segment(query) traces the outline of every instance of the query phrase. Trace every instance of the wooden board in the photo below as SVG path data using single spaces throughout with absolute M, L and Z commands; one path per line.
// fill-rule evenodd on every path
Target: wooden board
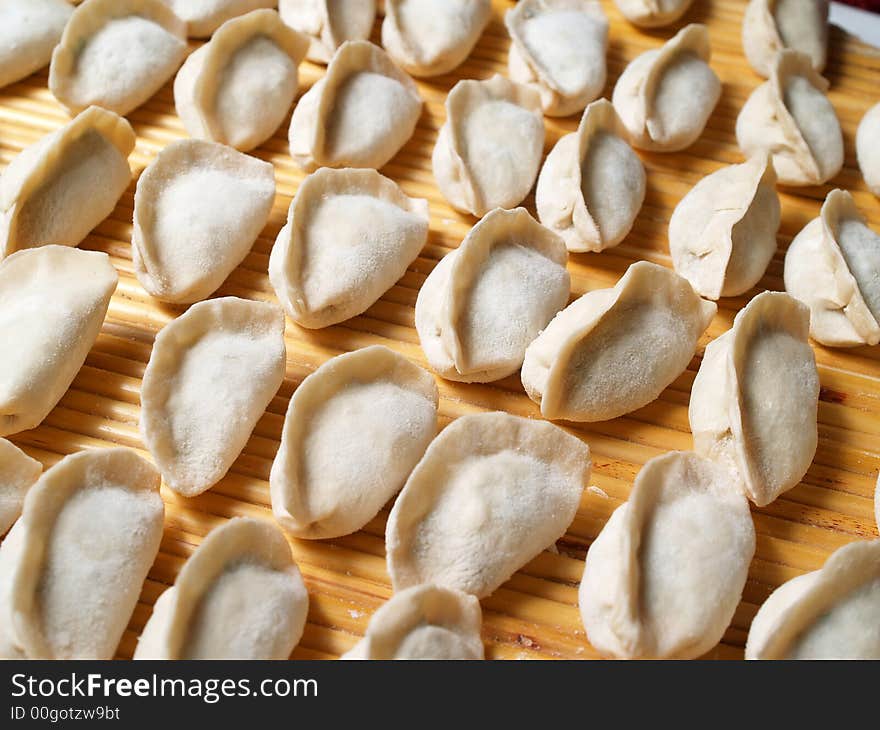
M 586 640 L 576 606 L 585 552 L 615 507 L 626 499 L 635 474 L 646 460 L 667 450 L 691 448 L 687 411 L 688 395 L 706 343 L 728 329 L 736 312 L 760 289 L 781 289 L 783 256 L 791 238 L 818 213 L 824 194 L 833 187 L 848 188 L 876 231 L 880 229 L 880 202 L 867 191 L 855 163 L 854 138 L 859 118 L 880 96 L 880 54 L 834 29 L 829 62 L 830 97 L 843 124 L 846 166 L 830 185 L 783 194 L 779 248 L 760 286 L 746 296 L 724 299 L 688 370 L 651 405 L 614 421 L 569 427 L 593 449 L 593 483 L 607 494 L 586 490 L 576 518 L 554 553 L 543 552 L 482 604 L 488 658 L 591 658 L 597 656 Z M 235 514 L 271 518 L 267 480 L 289 398 L 303 378 L 331 356 L 374 343 L 382 343 L 425 365 L 413 324 L 413 308 L 419 287 L 440 258 L 456 247 L 475 220 L 452 212 L 434 185 L 429 158 L 444 115 L 445 94 L 459 78 L 483 78 L 505 72 L 509 42 L 501 17 L 510 3 L 496 0 L 492 21 L 469 60 L 454 73 L 419 85 L 426 106 L 413 138 L 382 172 L 399 182 L 407 194 L 430 200 L 431 228 L 428 244 L 403 278 L 362 316 L 322 331 L 306 331 L 287 321 L 287 379 L 228 475 L 208 493 L 187 500 L 162 487 L 167 510 L 163 544 L 117 655 L 129 658 L 157 596 L 172 583 L 184 560 L 209 530 Z M 819 409 L 820 442 L 814 462 L 801 484 L 764 509 L 754 509 L 758 546 L 742 601 L 722 642 L 708 657 L 741 658 L 748 628 L 757 608 L 780 583 L 820 566 L 832 550 L 853 540 L 877 537 L 871 504 L 880 456 L 880 348 L 833 350 L 815 346 L 822 384 Z M 647 199 L 632 232 L 620 246 L 600 254 L 571 255 L 572 300 L 592 288 L 611 286 L 633 260 L 645 259 L 669 266 L 666 226 L 675 204 L 700 178 L 723 165 L 742 161 L 733 136 L 736 114 L 761 79 L 748 68 L 741 50 L 740 27 L 745 2 L 698 0 L 682 21 L 669 28 L 645 33 L 624 22 L 611 0 L 602 0 L 610 21 L 607 97 L 627 62 L 643 51 L 657 47 L 688 21 L 709 24 L 714 67 L 723 82 L 723 94 L 703 135 L 692 147 L 678 154 L 641 154 L 648 171 Z M 111 214 L 81 246 L 107 252 L 121 275 L 103 330 L 69 391 L 41 426 L 11 439 L 47 466 L 73 451 L 119 444 L 142 450 L 138 429 L 140 383 L 155 333 L 184 308 L 164 305 L 148 297 L 133 275 L 130 248 L 134 182 Z M 290 541 L 311 593 L 307 628 L 293 658 L 333 658 L 350 648 L 362 634 L 372 612 L 390 596 L 383 539 L 387 508 L 361 532 L 333 541 Z M 216 294 L 274 301 L 267 275 L 268 255 L 303 174 L 288 157 L 285 125 L 254 154 L 275 164 L 278 192 L 270 221 L 244 262 Z M 0 91 L 0 158 L 4 167 L 21 149 L 66 122 L 67 115 L 48 91 L 46 71 Z M 463 414 L 496 409 L 532 417 L 540 416 L 515 376 L 486 386 L 441 382 L 441 426 Z M 131 161 L 137 175 L 167 143 L 186 135 L 174 110 L 171 83 L 129 117 L 139 137 Z M 547 152 L 560 136 L 576 128 L 577 117 L 547 121 Z M 304 90 L 322 75 L 324 68 L 304 63 L 301 72 Z M 0 357 L 16 357 L 0 344 Z

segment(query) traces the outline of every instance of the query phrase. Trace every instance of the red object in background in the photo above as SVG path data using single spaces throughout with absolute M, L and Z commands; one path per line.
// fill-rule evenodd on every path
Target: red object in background
M 839 0 L 846 4 L 868 10 L 874 12 L 880 13 L 880 0 Z

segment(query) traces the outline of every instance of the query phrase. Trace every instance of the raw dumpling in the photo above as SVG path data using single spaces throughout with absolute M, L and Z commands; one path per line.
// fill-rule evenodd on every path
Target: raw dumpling
M 309 40 L 283 23 L 276 11 L 263 9 L 229 20 L 218 29 L 209 42 L 189 56 L 177 75 L 174 84 L 175 107 L 190 136 L 226 144 L 243 151 L 251 150 L 269 139 L 283 122 L 296 96 L 298 89 L 298 66 L 305 56 Z
M 628 21 L 640 27 L 653 28 L 669 25 L 679 19 L 689 8 L 694 0 L 615 0 L 615 3 L 620 11 Z
M 854 542 L 835 551 L 821 569 L 796 577 L 776 589 L 760 608 L 751 625 L 745 651 L 746 659 L 880 659 L 880 540 Z
M 372 346 L 333 358 L 304 379 L 291 398 L 284 423 L 280 448 L 273 463 L 270 480 L 273 515 L 287 532 L 298 538 L 333 538 L 361 530 L 399 490 L 437 432 L 438 391 L 432 375 L 384 346 Z
M 868 110 L 858 126 L 856 144 L 858 163 L 867 186 L 876 196 L 880 197 L 880 102 Z
M 280 308 L 272 304 L 228 297 L 198 303 L 163 328 L 157 336 L 142 381 L 140 429 L 143 439 L 168 486 L 182 496 L 191 497 L 206 491 L 223 477 L 242 450 L 262 414 L 280 386 L 285 372 L 284 316 Z
M 506 12 L 505 22 L 512 40 L 508 60 L 509 73 L 512 80 L 532 85 L 540 94 L 544 113 L 550 116 L 566 116 L 579 112 L 591 101 L 599 96 L 605 84 L 608 23 L 600 4 L 594 0 L 522 0 L 514 7 Z
M 208 534 L 182 567 L 173 586 L 160 595 L 138 642 L 134 659 L 193 660 L 213 659 L 260 660 L 286 660 L 302 636 L 309 604 L 307 591 L 283 534 L 270 522 L 249 518 L 234 518 Z
M 669 152 L 677 151 L 688 147 L 700 136 L 721 94 L 721 81 L 708 64 L 711 52 L 707 27 L 700 24 L 691 24 L 681 30 L 661 48 L 642 53 L 627 66 L 614 88 L 612 99 L 614 106 L 630 135 L 632 144 L 639 149 Z
M 187 53 L 185 25 L 161 0 L 86 0 L 73 13 L 65 29 L 60 42 L 53 51 L 49 77 L 49 88 L 56 98 L 74 114 L 94 104 L 124 116 L 152 97 L 176 71 Z
M 770 76 L 777 54 L 786 47 L 809 55 L 814 70 L 820 72 L 825 68 L 827 53 L 829 3 L 825 0 L 750 0 L 745 12 L 742 28 L 742 40 L 744 52 L 749 63 L 756 72 L 766 78 Z
M 388 569 L 395 591 L 423 583 L 432 583 L 485 598 L 520 568 L 563 535 L 576 514 L 591 468 L 589 447 L 553 424 L 495 412 L 458 417 L 432 442 L 396 500 L 387 523 L 386 542 Z
M 59 41 L 73 8 L 67 0 L 0 0 L 0 88 L 20 80 L 48 65 L 54 48 Z
M 393 60 L 414 77 L 431 77 L 447 73 L 461 64 L 471 52 L 487 24 L 491 14 L 491 0 L 385 0 L 385 16 L 382 26 L 382 44 Z
M 180 140 L 165 147 L 142 173 L 138 181 L 134 204 L 134 226 L 132 236 L 132 259 L 136 276 L 148 293 L 164 301 L 189 303 L 203 299 L 210 295 L 244 259 L 268 219 L 274 201 L 275 181 L 272 165 L 219 144 L 197 140 Z
M 784 279 L 787 292 L 807 305 L 810 310 L 810 335 L 817 341 L 825 345 L 838 347 L 877 344 L 880 340 L 880 237 L 868 227 L 849 193 L 842 190 L 833 190 L 828 195 L 822 207 L 820 216 L 806 225 L 790 244 L 785 260 Z
M 186 23 L 187 33 L 190 37 L 199 38 L 208 38 L 224 23 L 231 19 L 257 9 L 264 8 L 274 8 L 278 5 L 277 0 L 161 0 L 169 6 L 180 19 Z
M 127 159 L 135 144 L 135 134 L 127 121 L 114 113 L 92 106 L 60 129 L 47 135 L 15 157 L 0 177 L 0 259 L 18 250 L 53 244 L 77 246 L 93 228 L 110 214 L 132 179 Z
M 627 135 L 612 105 L 603 99 L 588 105 L 576 132 L 563 136 L 550 152 L 539 175 L 535 195 L 536 209 L 541 223 L 560 235 L 570 252 L 601 251 L 616 245 L 628 234 L 643 203 L 646 189 L 646 174 L 640 159 L 625 140 Z
M 738 474 L 748 497 L 759 506 L 764 506 L 799 482 L 811 464 L 818 443 L 817 418 L 819 383 L 814 354 L 808 343 L 809 309 L 786 293 L 764 292 L 753 299 L 735 318 L 733 328 L 708 345 L 691 391 L 689 418 L 696 453 L 724 462 Z
M 578 421 L 598 421 L 611 419 L 642 407 L 653 401 L 684 371 L 694 355 L 699 338 L 708 326 L 717 309 L 715 304 L 701 299 L 686 280 L 669 269 L 644 261 L 633 263 L 613 288 L 595 290 L 587 293 L 560 312 L 528 347 L 522 369 L 522 382 L 529 397 L 539 404 L 544 418 Z
M 288 315 L 300 325 L 309 328 L 322 328 L 362 314 L 402 277 L 427 240 L 429 222 L 427 201 L 406 196 L 393 181 L 370 169 L 321 169 L 306 178 L 300 186 L 289 210 L 287 223 L 280 232 L 270 256 L 269 279 Z
M 0 342 L 4 343 L 5 356 L 0 358 L 0 437 L 39 426 L 65 393 L 84 362 L 101 329 L 118 277 L 106 254 L 53 245 L 15 253 L 0 264 Z
M 290 152 L 295 162 L 307 171 L 323 166 L 380 168 L 390 161 L 411 137 L 421 112 L 422 101 L 414 81 L 396 65 L 382 49 L 366 41 L 351 41 L 343 44 L 329 63 L 326 74 L 301 97 L 294 110 L 289 130 Z
M 152 465 L 127 448 L 89 449 L 66 457 L 42 475 L 26 495 L 22 515 L 0 547 L 0 658 L 21 659 L 112 659 L 138 600 L 145 578 L 157 554 L 163 530 L 164 505 L 159 493 L 160 475 Z
M 755 532 L 747 500 L 738 487 L 737 478 L 723 466 L 690 452 L 672 452 L 649 460 L 636 476 L 628 501 L 616 509 L 588 552 L 579 594 L 580 613 L 590 642 L 601 653 L 619 658 L 691 659 L 703 654 L 720 642 L 740 600 L 755 547 Z
M 699 181 L 677 205 L 669 223 L 669 246 L 675 270 L 687 279 L 699 294 L 708 299 L 740 295 L 752 288 L 762 277 L 776 249 L 776 236 L 780 223 L 781 208 L 775 187 L 776 175 L 767 153 L 758 153 L 744 163 L 721 168 Z
M 737 117 L 736 126 L 736 137 L 741 150 L 748 156 L 769 152 L 780 183 L 786 185 L 814 185 L 826 182 L 840 171 L 844 158 L 842 133 L 835 111 L 825 94 L 829 83 L 812 69 L 809 57 L 798 52 L 785 50 L 778 55 L 769 80 L 760 85 L 750 96 Z
M 0 438 L 0 538 L 4 535 L 18 518 L 21 513 L 23 501 L 28 490 L 39 477 L 42 471 L 42 463 L 31 458 L 13 444 L 5 439 Z
M 432 368 L 445 378 L 465 382 L 489 382 L 510 375 L 520 368 L 527 347 L 568 300 L 571 278 L 566 269 L 567 252 L 561 238 L 536 222 L 523 207 L 510 211 L 496 208 L 474 226 L 458 248 L 445 256 L 433 269 L 419 292 L 415 309 L 415 323 L 423 351 Z
M 445 103 L 446 121 L 439 131 L 432 158 L 433 171 L 439 189 L 450 204 L 458 210 L 481 217 L 496 207 L 513 208 L 524 199 L 534 184 L 542 157 L 545 132 L 539 94 L 528 86 L 515 83 L 497 74 L 488 80 L 461 80 L 450 90 Z
M 368 40 L 372 30 L 376 14 L 376 0 L 279 0 L 279 12 L 285 23 L 310 37 L 311 42 L 307 57 L 309 61 L 327 64 L 334 54 L 345 41 Z
M 411 587 L 393 595 L 371 618 L 364 638 L 342 659 L 391 660 L 484 660 L 484 649 L 480 635 L 482 616 L 479 601 L 473 596 L 451 589 L 428 584 Z

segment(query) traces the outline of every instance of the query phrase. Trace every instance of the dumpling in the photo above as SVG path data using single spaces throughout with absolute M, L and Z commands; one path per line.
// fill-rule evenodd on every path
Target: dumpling
M 65 393 L 84 362 L 101 329 L 118 277 L 106 254 L 53 245 L 14 253 L 0 264 L 0 342 L 4 343 L 5 356 L 0 358 L 0 437 L 39 426 Z
M 675 270 L 687 279 L 700 295 L 711 300 L 743 294 L 759 282 L 776 250 L 776 235 L 780 224 L 781 208 L 775 187 L 776 175 L 767 153 L 758 153 L 745 162 L 721 168 L 699 181 L 676 206 L 669 223 L 669 246 Z
M 880 540 L 853 542 L 838 549 L 829 558 L 821 569 L 796 577 L 776 589 L 760 608 L 751 625 L 745 651 L 746 659 L 880 659 Z
M 346 41 L 367 40 L 370 36 L 376 15 L 376 0 L 279 0 L 279 12 L 285 23 L 310 37 L 311 42 L 307 57 L 309 61 L 327 64 L 341 45 Z
M 497 207 L 512 208 L 519 204 L 532 188 L 540 166 L 545 132 L 539 94 L 529 86 L 515 83 L 497 74 L 488 80 L 478 81 L 469 79 L 460 81 L 450 90 L 445 103 L 446 119 L 438 134 L 432 157 L 434 177 L 443 196 L 456 209 L 480 217 Z
M 351 41 L 343 44 L 329 63 L 326 74 L 301 97 L 294 110 L 289 130 L 290 152 L 295 162 L 304 169 L 313 170 L 322 166 L 380 168 L 392 159 L 413 134 L 422 108 L 422 101 L 414 81 L 396 65 L 382 49 L 366 41 Z
M 210 37 L 222 24 L 233 18 L 261 8 L 275 8 L 278 4 L 277 0 L 162 0 L 186 24 L 188 37 L 201 38 Z
M 199 302 L 163 328 L 157 336 L 142 381 L 140 428 L 143 439 L 168 486 L 182 496 L 193 497 L 207 490 L 223 477 L 244 447 L 256 424 L 280 386 L 285 373 L 286 357 L 283 313 L 277 305 L 229 297 Z
M 491 14 L 491 0 L 385 0 L 385 16 L 382 26 L 382 44 L 391 57 L 407 72 L 418 77 L 431 77 L 447 73 L 461 64 L 472 51 L 488 22 Z
M 391 599 L 377 610 L 370 620 L 364 638 L 342 659 L 387 660 L 484 660 L 484 649 L 480 635 L 482 616 L 479 601 L 473 596 L 452 589 L 426 584 L 411 587 L 393 595 Z
M 814 185 L 823 183 L 836 175 L 842 167 L 844 157 L 842 133 L 835 111 L 825 94 L 829 83 L 814 71 L 808 57 L 798 52 L 784 50 L 778 55 L 769 80 L 760 85 L 749 97 L 739 114 L 736 123 L 736 135 L 739 146 L 746 156 L 769 152 L 780 183 L 786 185 Z
M 138 600 L 145 578 L 157 554 L 163 530 L 164 505 L 159 493 L 160 475 L 153 466 L 128 448 L 91 449 L 67 456 L 41 476 L 26 495 L 22 515 L 0 547 L 0 659 L 112 659 Z
M 738 487 L 736 476 L 721 465 L 690 452 L 672 452 L 649 460 L 637 475 L 627 502 L 617 508 L 589 549 L 579 593 L 579 606 L 589 641 L 601 653 L 619 658 L 691 659 L 702 655 L 721 641 L 739 603 L 755 548 L 755 532 L 747 500 Z
M 132 236 L 132 258 L 135 274 L 148 293 L 164 301 L 190 303 L 208 297 L 245 258 L 268 219 L 275 197 L 275 179 L 272 165 L 219 144 L 197 140 L 180 140 L 165 147 L 142 173 L 138 181 L 134 202 L 134 224 Z
M 393 507 L 386 526 L 386 548 L 388 569 L 395 592 L 425 582 L 483 597 L 490 594 L 520 568 L 563 535 L 576 514 L 591 468 L 589 446 L 552 424 L 497 412 L 458 417 L 438 435 L 410 476 Z
M 710 323 L 717 309 L 716 305 L 700 298 L 685 279 L 668 269 L 642 260 L 633 264 L 613 288 L 595 290 L 585 294 L 558 314 L 526 350 L 521 376 L 527 395 L 539 405 L 544 418 L 578 421 L 600 421 L 618 417 L 651 403 L 684 371 L 694 355 L 699 339 Z
M 0 538 L 4 535 L 21 514 L 22 505 L 27 491 L 38 479 L 42 471 L 42 463 L 30 457 L 10 442 L 5 439 L 0 438 Z
M 438 389 L 431 374 L 384 346 L 371 346 L 330 359 L 302 381 L 290 401 L 284 423 L 280 447 L 271 469 L 270 490 L 274 515 L 284 529 L 297 538 L 335 538 L 362 529 L 400 489 L 437 432 Z
M 786 293 L 764 292 L 753 299 L 736 317 L 732 328 L 707 346 L 691 392 L 689 416 L 695 451 L 704 456 L 722 461 L 738 473 L 748 497 L 758 506 L 764 506 L 799 482 L 811 464 L 818 443 L 817 420 L 819 381 L 814 354 L 808 342 L 809 309 Z
M 307 591 L 283 534 L 272 523 L 251 518 L 234 518 L 208 534 L 182 567 L 173 586 L 161 594 L 141 635 L 134 655 L 134 659 L 195 660 L 211 659 L 262 660 L 286 660 L 302 636 L 309 604 Z
M 603 251 L 620 243 L 630 231 L 644 200 L 646 188 L 646 175 L 642 162 L 626 141 L 627 134 L 611 104 L 603 99 L 588 105 L 576 132 L 563 136 L 550 152 L 539 175 L 535 195 L 536 210 L 540 221 L 563 238 L 570 252 Z
M 67 0 L 0 0 L 0 88 L 20 80 L 48 65 L 54 48 L 59 41 L 73 8 Z
M 77 246 L 93 228 L 111 213 L 132 179 L 127 159 L 135 144 L 135 134 L 127 121 L 114 113 L 92 106 L 60 129 L 45 136 L 15 157 L 0 178 L 0 259 L 18 250 L 53 244 Z
M 822 207 L 820 216 L 807 224 L 791 243 L 785 258 L 784 278 L 786 291 L 810 308 L 810 335 L 817 341 L 825 345 L 837 347 L 878 344 L 880 338 L 880 237 L 869 228 L 848 192 L 834 189 L 828 195 Z
M 566 116 L 579 112 L 591 101 L 599 96 L 605 84 L 608 23 L 600 4 L 594 0 L 522 0 L 505 14 L 505 22 L 512 40 L 508 60 L 510 78 L 517 82 L 531 84 L 540 94 L 544 113 L 550 116 Z
M 280 232 L 270 255 L 269 278 L 282 305 L 291 319 L 306 328 L 322 328 L 351 318 L 364 312 L 401 278 L 427 241 L 429 221 L 427 200 L 407 197 L 395 182 L 370 169 L 325 169 L 317 171 L 304 180 L 290 206 L 287 223 Z
M 770 76 L 776 56 L 782 50 L 787 48 L 799 51 L 808 55 L 815 70 L 820 73 L 825 67 L 827 54 L 829 4 L 827 0 L 750 0 L 745 12 L 742 28 L 743 49 L 749 63 L 756 72 L 765 78 Z
M 692 24 L 685 27 L 660 48 L 644 52 L 628 65 L 617 81 L 612 96 L 613 104 L 630 135 L 632 144 L 639 149 L 668 152 L 681 150 L 691 145 L 700 136 L 721 94 L 721 81 L 708 64 L 711 52 L 707 27 L 701 24 Z
M 305 56 L 309 40 L 283 23 L 276 11 L 263 9 L 226 21 L 214 34 L 210 41 L 189 56 L 177 75 L 174 84 L 175 107 L 190 136 L 226 144 L 242 151 L 251 150 L 269 139 L 283 122 L 296 96 L 298 89 L 298 66 Z
M 856 138 L 856 146 L 858 163 L 867 186 L 876 196 L 880 197 L 880 141 L 880 102 L 868 110 L 858 126 Z
M 49 88 L 58 101 L 75 114 L 94 104 L 124 116 L 145 102 L 157 92 L 179 67 L 187 52 L 185 25 L 161 0 L 86 0 L 73 13 L 58 44 L 53 51 L 49 76 Z
M 490 382 L 510 375 L 520 368 L 527 347 L 569 299 L 570 276 L 566 269 L 567 252 L 561 238 L 536 222 L 523 207 L 510 211 L 496 208 L 474 226 L 457 249 L 446 255 L 433 269 L 418 294 L 415 310 L 415 324 L 423 351 L 431 367 L 444 378 L 465 382 Z
M 628 21 L 640 27 L 653 28 L 670 25 L 680 18 L 689 8 L 694 0 L 615 0 L 616 6 Z

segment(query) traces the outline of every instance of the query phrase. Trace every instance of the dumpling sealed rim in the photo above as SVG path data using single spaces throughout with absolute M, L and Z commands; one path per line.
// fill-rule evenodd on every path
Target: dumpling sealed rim
M 829 3 L 824 0 L 750 0 L 746 8 L 742 26 L 742 43 L 744 52 L 751 67 L 760 75 L 766 78 L 771 74 L 776 55 L 785 48 L 802 51 L 809 55 L 814 69 L 820 73 L 825 69 L 827 57 Z M 782 17 L 777 17 L 776 12 L 781 5 L 786 11 Z M 793 24 L 791 28 L 787 27 L 788 22 Z

